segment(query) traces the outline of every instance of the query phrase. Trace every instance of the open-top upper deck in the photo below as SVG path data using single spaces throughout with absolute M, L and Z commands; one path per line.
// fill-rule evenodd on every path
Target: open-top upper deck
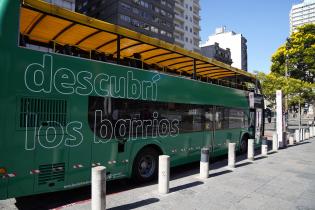
M 44 46 L 49 51 L 56 52 L 98 60 L 106 62 L 114 62 L 119 64 L 133 66 L 138 68 L 159 70 L 168 73 L 185 76 L 195 79 L 240 89 L 247 89 L 244 83 L 255 83 L 255 76 L 245 71 L 230 66 L 213 59 L 208 58 L 196 53 L 171 44 L 124 28 L 55 6 L 39 0 L 22 0 L 20 19 L 20 45 L 25 46 L 33 45 Z

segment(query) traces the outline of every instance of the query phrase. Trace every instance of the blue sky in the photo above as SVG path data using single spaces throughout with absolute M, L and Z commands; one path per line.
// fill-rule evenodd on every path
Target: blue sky
M 270 71 L 271 60 L 271 55 L 275 52 L 280 45 L 284 43 L 289 34 L 289 13 L 293 3 L 299 3 L 299 0 L 200 0 L 201 10 L 201 31 L 200 35 L 203 44 L 206 41 L 208 36 L 214 33 L 215 28 L 223 25 L 227 27 L 228 30 L 232 30 L 238 33 L 242 33 L 247 40 L 248 54 L 248 67 L 250 73 L 256 70 L 266 72 L 266 73 Z

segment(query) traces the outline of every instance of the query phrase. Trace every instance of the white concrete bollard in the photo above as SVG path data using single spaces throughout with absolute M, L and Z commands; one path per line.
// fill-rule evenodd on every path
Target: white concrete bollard
M 310 129 L 310 138 L 314 137 L 314 133 L 313 126 L 310 126 L 309 131 Z
M 228 146 L 228 167 L 232 169 L 235 168 L 235 151 L 236 143 L 229 143 Z
M 278 151 L 278 143 L 277 134 L 275 131 L 273 134 L 272 146 L 272 150 L 274 151 Z
M 268 157 L 268 145 L 264 144 L 262 144 L 261 147 L 261 155 L 266 157 L 267 155 Z
M 102 166 L 92 167 L 92 171 L 91 190 L 91 209 L 94 210 L 105 210 L 106 208 L 106 167 Z
M 295 139 L 296 143 L 299 143 L 300 141 L 300 133 L 299 129 L 296 129 L 295 132 Z
M 267 157 L 268 153 L 268 141 L 266 137 L 264 137 L 262 138 L 261 151 L 261 155 L 265 157 Z
M 290 135 L 289 138 L 289 145 L 292 145 L 290 146 L 294 145 L 294 137 Z
M 301 140 L 304 141 L 305 139 L 305 130 L 306 129 L 302 128 L 302 133 L 301 131 L 302 135 L 302 136 Z
M 202 148 L 201 151 L 200 168 L 200 178 L 203 179 L 207 179 L 209 176 L 209 148 Z
M 158 182 L 158 189 L 159 193 L 163 194 L 167 194 L 169 192 L 169 188 L 170 170 L 170 157 L 167 155 L 160 155 L 159 158 L 159 165 Z
M 305 131 L 305 140 L 308 140 L 310 137 L 310 135 L 309 131 Z
M 254 139 L 248 139 L 248 160 L 253 161 L 254 161 Z
M 264 156 L 268 156 L 268 145 L 261 145 L 261 155 Z

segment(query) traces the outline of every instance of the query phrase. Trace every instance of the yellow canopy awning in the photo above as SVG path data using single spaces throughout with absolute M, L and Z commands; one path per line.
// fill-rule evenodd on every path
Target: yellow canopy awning
M 213 59 L 208 58 L 194 52 L 186 50 L 177 46 L 130 30 L 119 26 L 115 25 L 64 9 L 48 3 L 38 0 L 24 0 L 21 8 L 20 19 L 20 34 L 27 36 L 30 40 L 48 44 L 54 42 L 63 45 L 68 45 L 75 46 L 83 50 L 88 51 L 94 50 L 101 53 L 111 54 L 115 57 L 117 54 L 118 41 L 120 50 L 120 56 L 125 57 L 131 57 L 135 54 L 139 54 L 142 61 L 148 64 L 155 64 L 161 67 L 164 67 L 178 73 L 193 74 L 194 70 L 194 63 L 195 61 L 196 76 L 214 79 L 220 79 L 235 76 L 240 76 L 246 80 L 253 81 L 255 76 L 245 71 L 230 66 Z

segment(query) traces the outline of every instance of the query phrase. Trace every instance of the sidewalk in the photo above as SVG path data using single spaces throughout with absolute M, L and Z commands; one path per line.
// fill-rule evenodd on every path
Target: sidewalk
M 157 183 L 152 183 L 141 186 L 122 180 L 114 181 L 106 184 L 108 188 L 107 203 L 107 209 L 115 210 L 136 209 L 186 210 L 195 209 L 242 209 L 266 209 L 270 210 L 277 209 L 303 209 L 307 210 L 311 209 L 315 209 L 315 137 L 311 140 L 302 142 L 301 144 L 280 150 L 276 153 L 271 153 L 266 159 L 257 154 L 256 159 L 253 163 L 247 161 L 245 155 L 237 156 L 237 167 L 234 171 L 226 170 L 227 161 L 225 157 L 210 164 L 210 178 L 204 181 L 198 178 L 199 172 L 199 163 L 195 163 L 174 168 L 171 169 L 170 193 L 166 195 L 160 195 L 157 191 Z M 30 196 L 23 198 L 5 200 L 0 202 L 0 209 L 60 209 L 65 210 L 90 209 L 90 186 L 66 191 Z
M 166 195 L 159 195 L 157 191 L 157 185 L 152 185 L 133 189 L 116 194 L 107 195 L 107 209 L 160 209 L 164 210 L 173 209 L 249 209 L 315 209 L 315 138 L 311 140 L 302 142 L 300 145 L 290 147 L 269 155 L 267 158 L 263 158 L 258 155 L 253 163 L 243 160 L 237 163 L 237 167 L 233 172 L 225 169 L 226 160 L 220 161 L 210 166 L 213 170 L 210 171 L 210 178 L 205 181 L 198 179 L 198 171 L 195 167 L 187 176 L 177 177 L 171 177 L 170 188 L 170 193 Z M 60 209 L 90 209 L 90 200 L 68 206 L 64 206 Z

